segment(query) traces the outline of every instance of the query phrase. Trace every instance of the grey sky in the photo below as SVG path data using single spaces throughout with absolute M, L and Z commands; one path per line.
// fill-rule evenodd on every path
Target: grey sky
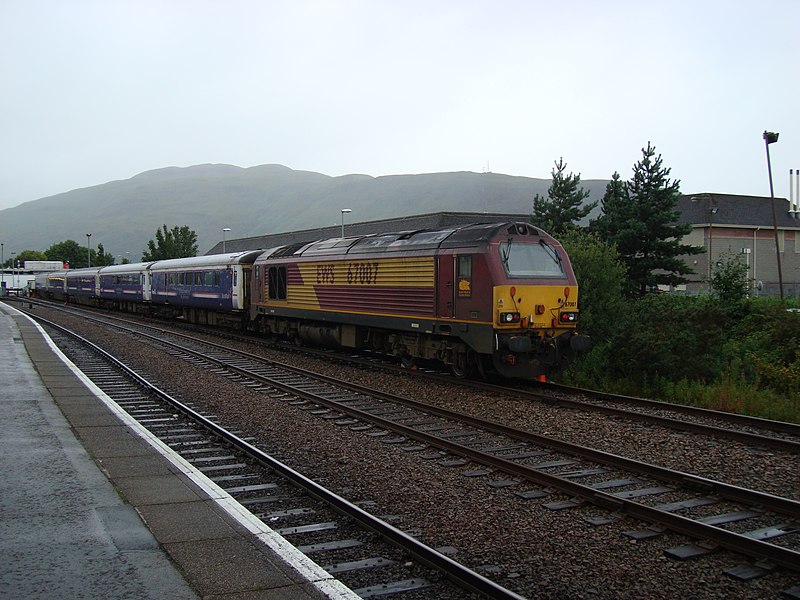
M 617 169 L 626 180 L 646 143 L 651 140 L 685 193 L 706 192 L 769 195 L 762 131 L 780 131 L 780 141 L 771 147 L 776 196 L 789 196 L 788 168 L 800 168 L 800 0 L 525 1 L 521 0 L 283 0 L 0 0 L 0 209 L 69 190 L 127 178 L 151 168 L 227 162 L 244 167 L 272 163 L 333 175 L 364 173 L 375 176 L 402 173 L 488 170 L 513 175 L 547 178 L 559 156 L 585 179 L 608 178 Z

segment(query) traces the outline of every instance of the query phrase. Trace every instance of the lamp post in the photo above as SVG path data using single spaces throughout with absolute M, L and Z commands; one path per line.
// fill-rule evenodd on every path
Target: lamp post
M 351 209 L 347 208 L 342 208 L 341 211 L 341 237 L 344 238 L 344 217 L 346 213 L 351 213 L 352 211 Z
M 86 233 L 87 239 L 87 249 L 88 267 L 91 267 L 91 263 L 90 244 L 90 238 L 92 234 L 90 233 Z
M 11 256 L 11 264 L 12 276 L 11 283 L 12 289 L 16 287 L 15 282 L 15 267 L 14 269 L 15 263 L 15 257 L 17 253 L 12 251 Z
M 232 230 L 231 229 L 226 227 L 222 229 L 222 248 L 223 254 L 226 253 L 226 233 Z
M 769 178 L 773 225 L 775 240 L 780 296 L 782 302 L 784 298 L 782 272 L 779 241 L 775 204 L 774 192 L 771 168 L 769 145 L 778 141 L 779 133 L 769 132 L 765 130 L 763 134 L 763 138 L 765 142 Z
M 2 285 L 5 281 L 4 276 L 4 267 L 5 269 L 4 260 L 4 243 L 0 243 L 0 283 L 0 288 L 5 286 Z
M 715 206 L 711 206 L 709 210 L 709 240 L 708 247 L 709 245 L 708 260 L 708 275 L 709 285 L 710 285 L 712 273 L 713 253 L 713 219 L 719 208 Z

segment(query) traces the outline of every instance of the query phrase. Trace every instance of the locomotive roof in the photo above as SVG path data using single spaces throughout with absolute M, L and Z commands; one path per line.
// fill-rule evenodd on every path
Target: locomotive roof
M 404 231 L 343 238 L 336 238 L 282 247 L 267 255 L 271 258 L 286 256 L 318 256 L 338 254 L 361 254 L 379 252 L 392 252 L 416 250 L 431 250 L 449 248 L 473 247 L 485 244 L 504 232 L 515 237 L 525 236 L 538 237 L 544 235 L 538 228 L 526 223 L 501 222 L 503 223 L 481 223 L 455 227 Z

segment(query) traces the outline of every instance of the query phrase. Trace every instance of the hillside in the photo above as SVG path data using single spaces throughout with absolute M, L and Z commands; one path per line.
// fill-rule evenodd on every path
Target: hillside
M 171 167 L 145 172 L 128 179 L 75 190 L 29 202 L 0 212 L 0 231 L 6 255 L 23 250 L 44 250 L 54 243 L 70 239 L 86 244 L 86 233 L 92 233 L 92 246 L 102 242 L 107 252 L 137 261 L 160 225 L 187 225 L 198 233 L 198 253 L 203 253 L 221 239 L 223 227 L 230 227 L 229 239 L 334 225 L 341 222 L 341 208 L 352 208 L 347 222 L 365 221 L 442 211 L 530 213 L 535 193 L 545 195 L 551 181 L 498 174 L 465 172 L 383 176 L 351 175 L 336 177 L 274 165 L 264 165 L 248 168 L 219 164 L 183 168 Z M 588 180 L 581 182 L 595 200 L 601 198 L 607 181 Z

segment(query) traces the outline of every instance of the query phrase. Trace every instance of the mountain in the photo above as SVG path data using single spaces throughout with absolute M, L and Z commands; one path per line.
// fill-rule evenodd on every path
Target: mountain
M 230 239 L 335 225 L 341 223 L 341 208 L 351 208 L 345 222 L 352 223 L 443 211 L 494 212 L 530 214 L 534 194 L 546 195 L 551 180 L 486 173 L 463 172 L 384 176 L 352 175 L 333 177 L 318 173 L 291 169 L 281 165 L 264 165 L 246 168 L 223 164 L 206 164 L 183 168 L 169 167 L 145 172 L 128 179 L 75 190 L 29 202 L 0 212 L 0 231 L 6 255 L 23 250 L 45 250 L 55 243 L 71 239 L 82 245 L 86 243 L 86 234 L 91 233 L 92 248 L 102 243 L 106 252 L 138 261 L 148 242 L 163 223 L 169 227 L 187 225 L 198 233 L 198 250 L 201 254 L 221 240 L 223 227 L 232 228 L 226 235 Z M 580 183 L 591 193 L 590 201 L 602 198 L 607 180 L 587 180 Z

